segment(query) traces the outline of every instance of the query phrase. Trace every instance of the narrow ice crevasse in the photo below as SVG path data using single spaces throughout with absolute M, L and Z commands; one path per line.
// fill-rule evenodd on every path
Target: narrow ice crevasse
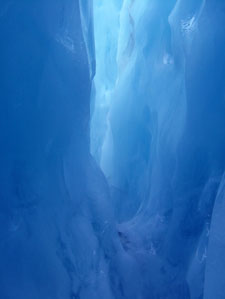
M 224 18 L 225 4 L 223 0 L 95 0 L 91 1 L 1 0 L 0 5 L 0 90 L 1 94 L 0 113 L 0 298 L 7 299 L 73 299 L 159 299 L 224 299 L 225 290 L 224 281 L 224 233 L 225 106 L 224 102 L 225 54 Z

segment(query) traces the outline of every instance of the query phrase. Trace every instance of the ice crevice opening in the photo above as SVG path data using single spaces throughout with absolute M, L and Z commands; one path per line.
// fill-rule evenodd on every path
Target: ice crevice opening
M 224 89 L 225 67 L 224 0 L 43 0 L 0 0 L 0 7 L 0 167 L 0 298 L 7 299 L 224 299 L 225 240 L 224 236 L 225 144 L 225 114 Z

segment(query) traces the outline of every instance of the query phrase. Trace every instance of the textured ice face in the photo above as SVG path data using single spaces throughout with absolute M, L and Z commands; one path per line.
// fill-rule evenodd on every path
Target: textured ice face
M 118 8 L 113 1 L 102 2 L 94 1 L 96 53 L 96 75 L 94 79 L 93 108 L 91 127 L 91 136 L 92 152 L 106 176 L 111 187 L 111 193 L 117 219 L 123 224 L 119 227 L 122 245 L 131 255 L 148 266 L 142 268 L 144 287 L 144 299 L 151 293 L 152 298 L 200 298 L 211 298 L 214 291 L 220 299 L 224 290 L 223 284 L 212 265 L 216 261 L 215 252 L 218 253 L 223 265 L 224 255 L 220 252 L 224 246 L 224 238 L 220 235 L 217 245 L 216 240 L 215 223 L 224 227 L 223 220 L 215 215 L 219 193 L 223 185 L 224 159 L 224 82 L 225 64 L 223 52 L 225 48 L 224 31 L 224 2 L 216 1 L 136 1 L 127 0 Z M 213 225 L 210 229 L 211 218 Z

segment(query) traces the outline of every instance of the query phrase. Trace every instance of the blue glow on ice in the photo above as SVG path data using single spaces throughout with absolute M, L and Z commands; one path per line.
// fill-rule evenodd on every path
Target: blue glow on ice
M 225 4 L 224 0 L 93 0 L 1 0 L 0 5 L 0 185 L 0 299 L 225 299 L 225 217 L 225 98 Z

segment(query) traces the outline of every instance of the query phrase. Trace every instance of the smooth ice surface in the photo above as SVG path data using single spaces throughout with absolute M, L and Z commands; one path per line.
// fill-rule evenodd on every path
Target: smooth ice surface
M 91 82 L 95 69 L 91 0 L 87 2 L 75 0 L 62 1 L 58 0 L 36 0 L 30 1 L 1 1 L 0 6 L 0 90 L 1 94 L 0 125 L 0 165 L 0 299 L 80 299 L 119 298 L 118 292 L 121 281 L 126 285 L 129 280 L 125 275 L 123 264 L 126 257 L 119 240 L 109 198 L 109 192 L 106 180 L 89 153 L 89 131 Z

